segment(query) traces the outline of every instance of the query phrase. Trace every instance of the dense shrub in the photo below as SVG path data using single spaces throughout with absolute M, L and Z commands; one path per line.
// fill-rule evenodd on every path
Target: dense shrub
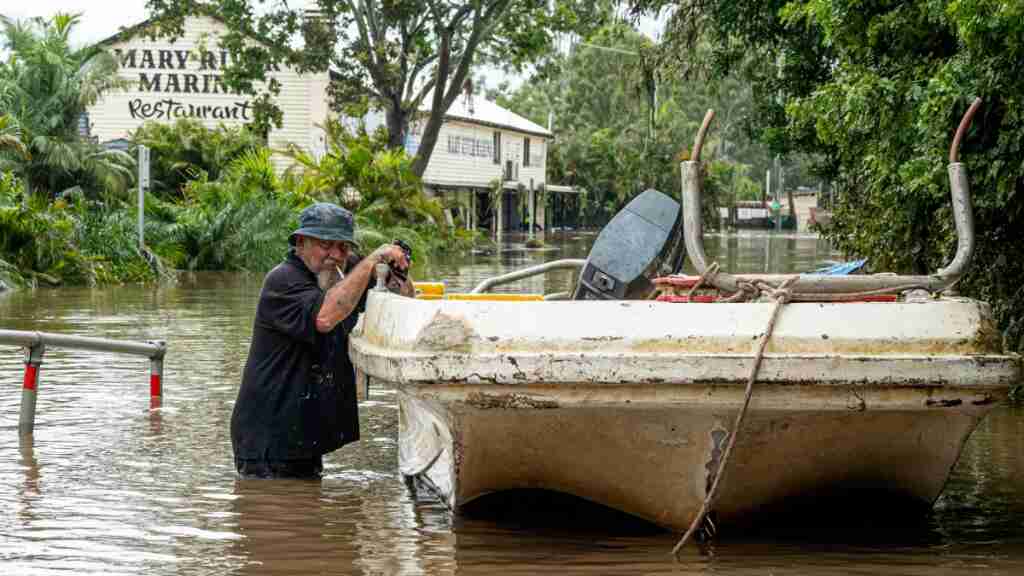
M 198 120 L 182 118 L 172 123 L 147 122 L 131 134 L 133 144 L 150 147 L 151 191 L 162 199 L 177 199 L 183 196 L 186 184 L 191 180 L 204 177 L 210 180 L 217 180 L 232 161 L 252 150 L 263 147 L 262 139 L 246 127 L 230 127 L 222 125 L 214 129 L 205 127 Z

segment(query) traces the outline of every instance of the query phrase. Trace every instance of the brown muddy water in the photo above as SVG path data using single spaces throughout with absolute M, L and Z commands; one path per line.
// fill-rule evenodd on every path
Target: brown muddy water
M 39 290 L 0 296 L 0 327 L 133 340 L 166 339 L 169 345 L 165 369 L 165 397 L 161 409 L 149 410 L 148 360 L 62 349 L 48 349 L 40 378 L 35 438 L 31 444 L 19 443 L 17 428 L 23 368 L 20 349 L 0 345 L 0 575 L 133 574 L 161 575 L 290 574 L 879 574 L 883 575 L 1024 574 L 1024 409 L 1000 405 L 976 430 L 935 509 L 918 523 L 897 526 L 884 515 L 837 531 L 794 526 L 719 541 L 701 552 L 692 546 L 679 564 L 668 555 L 678 536 L 576 500 L 531 494 L 455 517 L 435 501 L 414 499 L 398 475 L 396 457 L 397 408 L 392 390 L 377 388 L 361 407 L 363 441 L 327 456 L 323 481 L 241 481 L 233 472 L 228 424 L 249 341 L 260 276 L 233 274 L 193 274 L 174 286 Z M 707 238 L 708 256 L 733 271 L 806 271 L 836 257 L 824 242 L 810 236 L 745 235 Z M 498 254 L 464 256 L 435 264 L 419 276 L 447 280 L 450 290 L 467 290 L 483 278 L 521 266 L 559 258 L 585 256 L 593 235 L 549 237 L 550 250 L 525 251 L 521 238 L 510 238 Z M 568 289 L 568 273 L 506 288 L 550 292 Z

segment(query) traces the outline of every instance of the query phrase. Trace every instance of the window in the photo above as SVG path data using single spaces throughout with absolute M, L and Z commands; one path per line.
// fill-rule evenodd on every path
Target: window
M 523 160 L 523 166 L 527 167 L 531 165 L 530 152 L 530 137 L 524 137 Z
M 493 163 L 500 165 L 501 161 L 501 133 L 498 131 L 493 131 Z

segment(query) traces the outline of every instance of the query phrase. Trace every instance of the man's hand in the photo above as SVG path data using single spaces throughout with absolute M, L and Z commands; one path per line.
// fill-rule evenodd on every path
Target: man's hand
M 384 244 L 377 248 L 368 258 L 374 263 L 383 262 L 395 267 L 403 271 L 408 270 L 410 264 L 404 251 L 398 246 L 394 244 Z

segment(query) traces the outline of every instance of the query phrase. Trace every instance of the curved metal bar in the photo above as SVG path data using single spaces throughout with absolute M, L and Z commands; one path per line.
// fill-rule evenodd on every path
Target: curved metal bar
M 949 165 L 948 170 L 952 196 L 952 204 L 957 234 L 957 249 L 953 259 L 946 267 L 939 270 L 937 275 L 957 281 L 966 272 L 972 259 L 975 247 L 975 233 L 972 202 L 966 170 L 962 163 L 957 162 Z
M 696 137 L 693 152 L 691 155 L 691 161 L 699 162 L 705 135 L 714 116 L 714 112 L 713 109 L 709 109 L 706 114 Z
M 950 147 L 949 162 L 951 164 L 958 163 L 958 159 L 960 144 L 963 137 L 973 120 L 973 117 L 980 106 L 982 101 L 978 96 L 972 103 L 967 111 L 961 120 Z
M 496 286 L 510 283 L 525 278 L 545 273 L 552 270 L 563 269 L 582 269 L 586 263 L 586 259 L 562 259 L 513 271 L 496 277 L 486 279 L 480 283 L 469 292 L 472 294 L 477 294 L 486 292 Z
M 931 291 L 943 290 L 958 281 L 969 265 L 974 249 L 974 228 L 972 207 L 966 171 L 961 163 L 953 163 L 948 166 L 952 200 L 958 238 L 957 252 L 950 264 L 935 274 L 926 276 L 896 275 L 825 276 L 804 274 L 790 287 L 793 292 L 809 294 L 837 294 L 878 290 L 922 288 Z M 684 214 L 684 231 L 687 254 L 698 274 L 705 275 L 708 265 L 703 245 L 701 208 L 703 185 L 699 159 L 681 162 L 681 197 Z M 707 278 L 708 282 L 723 291 L 733 293 L 741 291 L 741 282 L 766 281 L 775 285 L 786 277 L 781 275 L 737 275 L 718 273 Z M 958 146 L 957 138 L 962 138 L 977 108 L 977 100 L 965 114 L 953 143 Z M 702 143 L 704 134 L 699 132 L 695 144 L 695 151 Z M 706 120 L 713 114 L 709 111 Z
M 546 294 L 542 297 L 545 301 L 549 301 L 570 300 L 572 296 L 572 292 L 557 292 L 553 293 Z

